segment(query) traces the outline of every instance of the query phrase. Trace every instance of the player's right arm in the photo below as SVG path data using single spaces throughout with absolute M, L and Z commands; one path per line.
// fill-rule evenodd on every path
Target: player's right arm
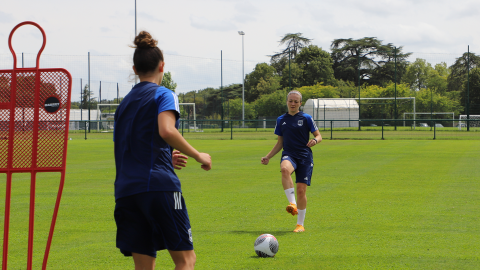
M 199 152 L 187 142 L 175 127 L 176 117 L 175 112 L 168 110 L 169 111 L 164 111 L 158 114 L 158 126 L 160 135 L 169 145 L 178 150 L 184 154 L 193 158 L 198 162 L 202 164 L 201 168 L 207 171 L 211 169 L 211 158 L 209 154 Z
M 283 136 L 278 136 L 277 142 L 274 146 L 272 150 L 264 157 L 262 157 L 261 162 L 262 164 L 266 165 L 268 164 L 270 159 L 274 157 L 283 147 Z

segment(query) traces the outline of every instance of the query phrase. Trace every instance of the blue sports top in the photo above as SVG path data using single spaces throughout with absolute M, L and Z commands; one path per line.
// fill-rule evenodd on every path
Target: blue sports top
M 309 138 L 309 134 L 314 132 L 318 129 L 311 116 L 300 111 L 293 116 L 287 113 L 279 117 L 278 116 L 274 133 L 279 136 L 283 136 L 283 150 L 282 155 L 288 155 L 297 158 L 312 158 L 312 151 L 307 145 Z
M 181 192 L 181 183 L 174 170 L 172 162 L 172 154 L 173 148 L 164 141 L 159 134 L 158 125 L 158 114 L 164 111 L 174 111 L 177 119 L 175 126 L 178 130 L 179 120 L 179 108 L 178 99 L 174 92 L 166 88 L 150 82 L 140 82 L 127 94 L 118 107 L 115 113 L 114 140 L 116 173 L 115 186 L 115 199 L 150 191 L 176 191 Z

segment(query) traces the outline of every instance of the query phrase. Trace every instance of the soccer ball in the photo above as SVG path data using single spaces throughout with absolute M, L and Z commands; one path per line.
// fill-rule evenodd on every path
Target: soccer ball
M 254 244 L 254 249 L 257 255 L 261 257 L 274 257 L 275 255 L 278 251 L 279 245 L 277 240 L 273 235 L 269 234 L 261 234 L 256 240 Z

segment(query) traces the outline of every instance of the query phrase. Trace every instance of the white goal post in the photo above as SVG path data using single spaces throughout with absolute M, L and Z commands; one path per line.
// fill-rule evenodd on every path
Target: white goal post
M 111 107 L 112 106 L 117 107 L 120 105 L 118 104 L 97 104 L 97 113 L 96 117 L 97 123 L 97 132 L 101 131 L 100 130 L 100 124 L 101 124 L 108 130 L 113 130 L 113 124 L 109 126 L 108 123 L 109 122 L 102 122 L 102 120 L 108 120 L 108 117 L 105 117 L 102 119 L 102 113 L 100 107 L 107 107 L 107 106 Z M 114 112 L 110 114 L 113 114 L 113 116 L 115 112 Z
M 480 115 L 469 115 L 469 126 L 472 127 L 480 127 Z M 467 115 L 461 115 L 459 116 L 458 129 L 461 130 L 462 126 L 466 128 L 467 124 L 465 120 L 467 120 Z
M 179 103 L 179 105 L 192 105 L 193 107 L 194 124 L 194 130 L 197 131 L 196 118 L 196 110 L 195 103 Z
M 411 119 L 406 119 L 405 116 L 408 115 L 413 115 L 413 119 L 415 122 L 416 118 L 416 115 L 440 115 L 444 114 L 448 115 L 448 114 L 452 115 L 451 119 L 454 120 L 455 118 L 455 113 L 453 112 L 407 112 L 403 113 L 403 121 L 404 119 L 403 125 L 405 128 L 405 121 L 408 120 L 413 120 Z M 452 123 L 453 125 L 453 122 Z
M 102 119 L 102 115 L 100 107 L 115 106 L 119 107 L 119 104 L 97 104 L 97 114 L 96 119 L 98 122 L 99 123 L 103 120 L 105 120 L 106 119 Z M 194 125 L 194 130 L 197 130 L 196 121 L 196 108 L 195 103 L 179 103 L 179 105 L 188 105 L 193 106 Z M 100 131 L 100 125 L 101 124 L 97 124 L 97 131 Z

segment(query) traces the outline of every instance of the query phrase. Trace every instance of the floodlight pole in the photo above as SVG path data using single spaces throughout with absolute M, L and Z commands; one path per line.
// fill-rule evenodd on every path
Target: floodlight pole
M 243 80 L 242 85 L 242 127 L 244 127 L 245 121 L 244 123 L 245 117 L 245 107 L 244 88 L 244 84 L 245 80 L 244 71 L 244 37 L 245 33 L 242 31 L 238 31 L 238 34 L 242 36 L 242 82 Z
M 361 126 L 360 121 L 361 121 L 360 117 L 361 111 L 361 100 L 360 83 L 360 50 L 357 54 L 357 74 L 358 84 L 357 82 L 358 90 L 358 97 L 359 103 L 358 101 L 359 113 L 359 124 L 358 128 L 359 132 L 361 130 Z
M 398 48 L 394 47 L 394 51 L 395 69 L 394 73 L 395 87 L 395 108 L 394 117 L 395 121 L 397 118 L 397 49 Z M 395 122 L 395 130 L 397 130 L 397 122 L 396 120 Z
M 224 122 L 224 104 L 223 87 L 223 52 L 221 49 L 221 99 L 222 97 L 221 106 L 221 132 L 223 132 Z M 195 99 L 194 101 L 195 104 Z M 195 98 L 195 96 L 193 97 Z

